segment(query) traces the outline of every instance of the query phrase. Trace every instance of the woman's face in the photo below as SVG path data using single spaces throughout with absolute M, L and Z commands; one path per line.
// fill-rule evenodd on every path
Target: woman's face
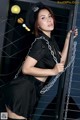
M 42 11 L 41 9 L 38 15 L 38 22 L 37 20 L 38 25 L 38 29 L 42 30 L 43 32 L 47 34 L 47 33 L 51 33 L 51 32 L 54 28 L 54 21 L 53 17 L 52 17 L 50 12 L 46 9 L 42 9 Z

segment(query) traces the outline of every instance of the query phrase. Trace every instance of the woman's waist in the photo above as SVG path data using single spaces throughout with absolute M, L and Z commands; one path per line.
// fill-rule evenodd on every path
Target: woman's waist
M 22 74 L 20 75 L 25 77 L 25 79 L 32 81 L 32 82 L 37 81 L 43 83 L 46 81 L 47 77 L 40 77 L 42 76 L 39 77 L 31 75 Z M 29 79 L 27 79 L 27 78 L 28 78 Z
M 44 83 L 46 81 L 47 77 L 43 76 L 45 77 L 41 76 L 39 77 L 35 76 L 34 77 L 35 79 L 39 81 Z

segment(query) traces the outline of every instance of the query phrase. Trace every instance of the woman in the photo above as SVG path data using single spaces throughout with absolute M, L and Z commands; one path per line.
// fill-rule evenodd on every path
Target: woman
M 66 61 L 69 44 L 70 36 L 72 32 L 73 31 L 68 32 L 65 42 L 64 47 L 62 53 L 59 52 L 59 49 L 54 39 L 51 35 L 51 33 L 54 29 L 54 25 L 55 21 L 53 13 L 50 8 L 44 6 L 38 9 L 37 10 L 34 14 L 35 22 L 35 32 L 36 38 L 33 44 L 32 44 L 27 56 L 22 67 L 22 71 L 23 75 L 22 74 L 21 79 L 19 77 L 19 80 L 13 80 L 8 86 L 7 91 L 6 89 L 7 94 L 6 103 L 6 108 L 8 113 L 9 119 L 23 119 L 28 120 L 28 117 L 29 119 L 31 115 L 36 102 L 37 102 L 38 99 L 40 94 L 40 91 L 45 81 L 47 80 L 48 76 L 52 76 L 64 71 L 64 66 Z M 53 58 L 47 44 L 45 40 L 49 40 L 48 41 L 54 52 L 54 55 L 56 59 L 56 62 Z M 76 28 L 75 33 L 75 38 L 78 34 L 78 32 Z M 23 78 L 22 76 L 23 76 L 25 77 Z

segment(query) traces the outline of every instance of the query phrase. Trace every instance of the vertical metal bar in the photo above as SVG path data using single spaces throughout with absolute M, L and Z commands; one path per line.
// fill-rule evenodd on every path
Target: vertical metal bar
M 60 114 L 59 119 L 60 120 L 64 119 L 63 118 L 64 109 L 65 103 L 66 93 L 68 88 L 69 78 L 70 80 L 69 72 L 70 74 L 70 69 L 68 69 L 66 73 L 65 81 L 64 86 L 62 98 L 61 106 L 60 111 L 60 112 L 59 116 Z M 75 25 L 76 26 L 77 13 L 78 9 L 78 4 L 75 4 L 74 10 L 74 14 L 72 24 L 72 29 Z M 68 61 L 70 61 L 72 53 L 73 41 L 73 34 L 71 37 L 70 44 L 68 57 Z M 75 1 L 76 3 L 80 1 L 78 0 Z

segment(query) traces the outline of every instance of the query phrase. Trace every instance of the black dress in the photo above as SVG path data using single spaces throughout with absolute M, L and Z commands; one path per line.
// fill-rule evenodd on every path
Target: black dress
M 10 110 L 17 114 L 21 116 L 23 116 L 27 118 L 30 117 L 33 111 L 33 109 L 36 103 L 39 98 L 40 94 L 40 90 L 41 90 L 43 86 L 43 82 L 42 82 L 38 80 L 33 76 L 29 75 L 23 75 L 19 77 L 19 79 L 15 80 L 17 79 L 12 80 L 8 85 L 5 90 L 6 90 L 5 99 L 6 104 Z M 39 68 L 45 68 L 50 69 L 54 67 L 55 65 L 55 61 L 54 61 L 49 49 L 48 48 L 47 44 L 45 43 L 47 42 L 43 40 L 45 39 L 37 39 L 31 47 L 28 54 L 30 56 L 38 61 L 36 65 L 35 66 Z M 46 34 L 41 34 L 41 36 L 44 36 L 48 41 L 49 39 L 49 44 L 51 45 L 52 49 L 53 50 L 58 61 L 59 62 L 60 60 L 59 49 L 54 39 L 52 37 L 52 39 L 45 35 Z

